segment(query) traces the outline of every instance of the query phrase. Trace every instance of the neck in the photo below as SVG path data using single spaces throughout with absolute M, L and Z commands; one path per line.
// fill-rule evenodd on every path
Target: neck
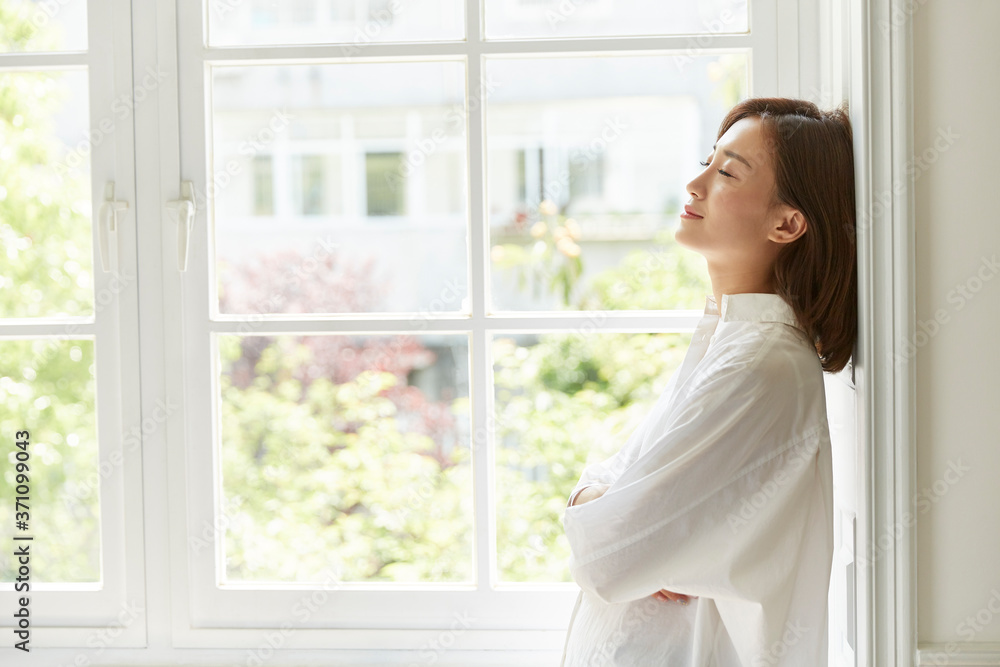
M 750 293 L 775 293 L 772 284 L 772 276 L 769 266 L 767 271 L 761 271 L 756 269 L 750 270 L 735 270 L 730 267 L 722 267 L 714 266 L 710 263 L 708 267 L 713 293 L 717 306 L 721 309 L 722 301 L 722 295 L 727 294 Z

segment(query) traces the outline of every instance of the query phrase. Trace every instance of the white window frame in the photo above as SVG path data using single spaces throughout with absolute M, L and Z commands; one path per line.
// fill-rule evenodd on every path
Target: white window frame
M 917 652 L 916 612 L 916 532 L 905 516 L 915 514 L 916 461 L 915 364 L 894 364 L 893 359 L 908 358 L 904 348 L 916 333 L 914 185 L 905 168 L 913 153 L 912 15 L 899 9 L 892 0 L 827 0 L 844 27 L 837 50 L 844 68 L 843 95 L 850 100 L 854 137 L 858 232 L 859 331 L 854 364 L 858 395 L 856 556 L 860 555 L 856 569 L 857 663 L 864 666 L 929 664 Z M 986 655 L 968 653 L 966 664 L 975 664 Z M 878 538 L 893 535 L 893 541 L 884 549 Z M 993 650 L 992 661 L 1000 663 L 1000 651 Z M 879 558 L 868 558 L 875 548 L 882 551 Z M 950 664 L 961 665 L 961 657 Z
M 168 269 L 163 293 L 173 293 L 181 308 L 167 311 L 175 357 L 183 360 L 170 370 L 184 400 L 185 434 L 168 448 L 178 456 L 185 454 L 184 474 L 175 475 L 170 497 L 185 499 L 187 526 L 199 536 L 215 524 L 220 484 L 214 460 L 212 405 L 218 388 L 208 373 L 215 355 L 213 334 L 244 332 L 251 319 L 253 333 L 319 332 L 440 333 L 471 331 L 473 433 L 492 423 L 486 409 L 491 395 L 487 334 L 515 331 L 574 330 L 590 327 L 596 332 L 693 332 L 700 311 L 625 312 L 617 313 L 502 314 L 487 314 L 489 240 L 485 228 L 483 137 L 486 105 L 478 104 L 467 116 L 470 168 L 470 283 L 473 307 L 471 317 L 445 315 L 426 321 L 408 315 L 256 318 L 222 315 L 211 317 L 210 218 L 207 204 L 200 204 L 188 268 L 175 282 Z M 546 585 L 502 585 L 491 581 L 495 533 L 487 492 L 492 486 L 492 442 L 476 437 L 473 449 L 476 537 L 476 581 L 470 585 L 399 586 L 341 583 L 328 603 L 318 608 L 284 640 L 287 648 L 398 649 L 419 651 L 452 626 L 456 612 L 467 612 L 476 625 L 456 636 L 454 650 L 559 650 L 577 590 L 572 583 Z M 210 167 L 209 64 L 321 58 L 328 62 L 354 62 L 394 56 L 459 59 L 466 63 L 470 98 L 484 99 L 479 86 L 484 55 L 533 52 L 672 52 L 691 55 L 738 49 L 749 54 L 749 85 L 754 95 L 798 94 L 800 74 L 796 57 L 779 58 L 779 53 L 800 54 L 807 50 L 798 44 L 798 17 L 789 13 L 778 25 L 775 0 L 751 2 L 751 32 L 747 35 L 711 35 L 708 43 L 687 37 L 485 41 L 481 35 L 480 3 L 466 3 L 468 41 L 415 44 L 366 44 L 363 55 L 345 59 L 341 46 L 269 46 L 213 48 L 204 45 L 206 12 L 194 2 L 180 3 L 177 13 L 181 163 L 179 180 L 207 183 Z M 175 640 L 184 646 L 201 647 L 223 644 L 253 649 L 262 640 L 259 627 L 278 627 L 316 586 L 227 586 L 224 590 L 215 584 L 217 562 L 214 550 L 199 550 L 173 562 L 172 578 L 186 583 L 187 602 L 179 605 L 173 628 Z M 173 253 L 174 243 L 168 233 L 163 246 Z M 176 196 L 176 185 L 171 183 L 163 198 Z
M 826 103 L 849 99 L 854 130 L 859 226 L 859 337 L 853 366 L 857 393 L 857 462 L 858 466 L 856 552 L 863 554 L 904 520 L 914 489 L 914 369 L 909 365 L 895 368 L 888 362 L 915 333 L 914 294 L 913 187 L 904 170 L 912 149 L 911 22 L 893 13 L 893 0 L 820 0 L 821 36 L 826 39 L 819 60 L 799 69 L 793 46 L 783 47 L 772 88 L 752 79 L 753 94 L 797 95 Z M 256 631 L 193 627 L 187 543 L 188 501 L 185 490 L 188 468 L 185 414 L 175 413 L 162 426 L 143 435 L 142 453 L 125 451 L 122 481 L 108 478 L 101 497 L 114 498 L 116 483 L 122 490 L 126 559 L 120 572 L 129 598 L 143 601 L 143 619 L 98 648 L 94 643 L 115 627 L 97 613 L 87 620 L 46 627 L 46 613 L 36 606 L 37 646 L 59 647 L 25 654 L 0 645 L 0 662 L 25 665 L 76 664 L 129 665 L 173 663 L 182 660 L 204 665 L 245 663 L 248 646 L 262 647 L 267 628 Z M 115 12 L 91 23 L 91 46 L 113 44 L 116 58 L 131 40 L 133 78 L 122 85 L 120 69 L 115 70 L 115 94 L 140 84 L 146 66 L 169 76 L 134 113 L 136 169 L 134 189 L 120 167 L 114 176 L 121 198 L 137 195 L 135 211 L 119 218 L 121 266 L 136 266 L 142 307 L 138 311 L 141 358 L 135 346 L 135 332 L 124 325 L 135 312 L 135 287 L 120 296 L 122 368 L 140 366 L 142 416 L 153 416 L 161 401 L 179 401 L 184 395 L 183 379 L 177 371 L 184 355 L 181 323 L 168 317 L 182 311 L 182 275 L 176 272 L 176 223 L 162 212 L 163 201 L 176 198 L 182 173 L 178 129 L 177 7 L 198 0 L 135 0 L 131 27 L 126 17 L 129 0 L 110 0 Z M 915 620 L 915 531 L 908 527 L 876 561 L 857 568 L 857 664 L 864 666 L 934 664 L 934 645 L 917 651 Z M 268 664 L 407 664 L 425 659 L 419 651 L 294 649 L 288 642 L 269 656 Z M 561 630 L 520 632 L 537 650 L 448 650 L 435 664 L 551 664 Z M 812 0 L 775 0 L 784 25 L 798 25 L 807 39 L 817 10 Z M 135 407 L 141 400 L 134 383 L 121 381 L 121 425 L 138 423 Z M 78 64 L 79 57 L 3 55 L 0 64 Z M 1000 653 L 984 649 L 962 652 L 968 664 L 1000 661 Z M 684 331 L 694 313 L 657 319 L 660 328 Z M 370 645 L 385 648 L 392 637 L 361 631 L 357 635 Z M 73 592 L 61 610 L 82 610 L 85 593 Z M 805 76 L 818 66 L 824 83 L 812 91 Z M 116 150 L 119 167 L 131 157 L 124 137 Z M 28 323 L 17 331 L 36 336 L 55 333 Z M 482 120 L 470 123 L 470 143 L 482 139 Z M 94 202 L 98 206 L 102 174 L 93 168 Z M 94 27 L 114 25 L 111 31 L 95 42 Z M 478 80 L 479 61 L 470 59 L 469 80 Z M 656 330 L 638 317 L 629 330 Z M 102 455 L 121 445 L 101 439 Z M 481 168 L 474 159 L 472 179 L 482 178 Z M 486 292 L 481 281 L 472 285 L 478 295 Z M 142 261 L 128 255 L 134 244 Z M 482 192 L 469 204 L 482 206 Z M 894 193 L 887 206 L 879 195 Z M 368 53 L 392 51 L 374 45 Z M 472 239 L 482 247 L 483 230 Z M 205 235 L 203 211 L 197 225 Z M 476 362 L 485 360 L 481 343 Z M 92 89 L 91 117 L 97 97 Z M 515 317 L 513 327 L 527 324 Z
M 142 646 L 145 642 L 145 593 L 140 434 L 158 427 L 157 423 L 142 424 L 139 401 L 139 358 L 133 126 L 132 113 L 121 119 L 111 105 L 120 105 L 133 94 L 130 4 L 119 0 L 90 0 L 87 11 L 87 51 L 0 53 L 0 72 L 48 69 L 58 71 L 87 70 L 89 127 L 93 133 L 73 146 L 74 152 L 90 162 L 94 315 L 83 317 L 23 318 L 0 321 L 0 339 L 48 339 L 58 343 L 79 338 L 92 340 L 95 352 L 97 462 L 94 477 L 69 481 L 87 485 L 99 500 L 101 579 L 95 583 L 47 583 L 30 581 L 31 649 L 82 645 L 88 637 L 111 626 L 120 627 L 115 636 L 121 646 Z M 114 182 L 114 200 L 129 202 L 129 208 L 116 215 L 117 231 L 109 233 L 110 271 L 102 271 L 99 241 L 100 211 L 108 182 Z M 0 586 L 0 608 L 13 610 L 24 593 L 15 591 L 12 583 Z M 41 553 L 47 546 L 36 538 L 28 544 L 32 553 Z M 3 634 L 13 638 L 10 615 L 5 613 Z M 3 651 L 13 644 L 13 639 L 0 649 L 0 662 L 8 664 Z M 59 7 L 38 7 L 48 16 Z M 143 90 L 157 85 L 149 80 Z M 45 511 L 31 506 L 30 512 Z

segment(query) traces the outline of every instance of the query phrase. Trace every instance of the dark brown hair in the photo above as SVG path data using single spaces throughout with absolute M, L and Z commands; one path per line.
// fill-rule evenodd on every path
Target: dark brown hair
M 793 309 L 799 321 L 813 339 L 825 372 L 836 373 L 843 369 L 851 358 L 857 334 L 857 282 L 855 190 L 852 131 L 846 102 L 830 111 L 820 110 L 814 103 L 804 100 L 784 98 L 748 98 L 731 109 L 719 128 L 718 139 L 737 121 L 746 117 L 759 117 L 775 176 L 773 206 L 784 204 L 799 210 L 806 220 L 806 232 L 779 250 L 773 268 L 773 288 Z

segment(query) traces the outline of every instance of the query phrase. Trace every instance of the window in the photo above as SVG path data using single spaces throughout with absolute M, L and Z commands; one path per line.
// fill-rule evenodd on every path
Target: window
M 253 184 L 254 214 L 260 216 L 269 216 L 274 214 L 273 189 L 273 158 L 268 155 L 258 155 L 253 158 Z
M 369 153 L 365 155 L 366 191 L 367 212 L 369 216 L 402 215 L 405 211 L 405 182 L 402 169 L 403 165 L 402 154 L 397 152 L 390 153 Z
M 326 207 L 324 199 L 325 191 L 325 180 L 324 157 L 317 155 L 304 155 L 298 157 L 297 162 L 299 176 L 298 183 L 299 198 L 298 203 L 298 212 L 302 215 L 324 215 Z
M 70 0 L 60 3 L 0 2 L 0 108 L 0 236 L 4 257 L 0 278 L 0 457 L 4 468 L 0 478 L 0 535 L 7 546 L 0 558 L 0 601 L 6 609 L 21 610 L 20 599 L 28 593 L 34 628 L 74 627 L 80 633 L 107 626 L 127 602 L 144 606 L 142 533 L 126 529 L 141 519 L 142 487 L 128 479 L 139 474 L 137 455 L 144 424 L 139 416 L 135 228 L 130 201 L 134 201 L 132 111 L 160 82 L 154 69 L 135 87 L 127 85 L 132 52 L 128 33 L 112 34 L 109 2 Z M 131 624 L 119 634 L 124 646 L 144 641 L 143 627 Z M 55 644 L 69 641 L 64 634 L 55 636 Z
M 598 199 L 602 196 L 604 187 L 605 160 L 603 154 L 590 156 L 585 148 L 572 151 L 569 159 L 570 181 L 569 191 L 571 200 L 585 199 L 589 197 Z
M 466 637 L 473 648 L 509 646 L 516 628 L 541 631 L 550 650 L 560 645 L 573 594 L 559 512 L 586 459 L 617 450 L 678 364 L 709 287 L 700 263 L 671 244 L 684 186 L 728 108 L 750 92 L 751 77 L 762 91 L 775 82 L 774 25 L 748 35 L 745 3 L 728 2 L 717 48 L 685 51 L 687 36 L 638 37 L 610 3 L 587 3 L 569 15 L 557 5 L 485 3 L 485 35 L 463 35 L 465 25 L 479 25 L 479 7 L 441 2 L 441 11 L 414 13 L 392 3 L 369 3 L 354 22 L 362 38 L 297 33 L 279 13 L 268 25 L 243 23 L 240 5 L 224 16 L 208 12 L 208 47 L 200 42 L 205 15 L 179 7 L 180 108 L 207 136 L 181 129 L 181 171 L 201 186 L 206 175 L 241 157 L 240 142 L 249 137 L 261 155 L 273 155 L 274 223 L 266 228 L 240 224 L 226 192 L 207 192 L 197 245 L 208 250 L 189 268 L 175 321 L 183 322 L 187 465 L 199 472 L 177 483 L 191 510 L 189 530 L 217 526 L 206 547 L 188 555 L 190 606 L 183 643 L 196 646 L 220 627 L 275 626 L 305 593 L 330 589 L 330 601 L 310 615 L 304 642 L 360 647 L 362 640 L 347 627 L 379 629 L 387 647 L 419 649 L 423 640 L 392 628 L 445 629 L 463 609 L 479 620 Z M 551 11 L 564 12 L 554 29 L 543 28 Z M 710 15 L 686 18 L 706 32 Z
M 213 646 L 235 661 L 260 648 L 264 631 L 279 632 L 283 648 L 422 650 L 448 631 L 458 650 L 517 649 L 543 657 L 559 650 L 574 597 L 559 514 L 585 462 L 615 452 L 647 410 L 682 357 L 708 288 L 703 264 L 671 243 L 685 184 L 712 143 L 722 113 L 743 96 L 789 90 L 777 57 L 779 44 L 804 52 L 814 44 L 778 22 L 774 0 L 744 1 L 674 3 L 435 0 L 429 7 L 382 1 L 134 3 L 134 17 L 109 0 L 58 3 L 63 42 L 56 49 L 41 30 L 0 60 L 0 84 L 26 112 L 4 117 L 0 151 L 42 145 L 69 164 L 89 128 L 88 158 L 54 187 L 41 157 L 4 170 L 0 194 L 4 246 L 19 268 L 0 277 L 0 390 L 14 409 L 2 418 L 5 438 L 21 417 L 51 424 L 38 431 L 38 504 L 61 551 L 39 556 L 39 617 L 67 618 L 61 642 L 81 646 L 79 628 L 107 627 L 128 600 L 145 604 L 145 584 L 171 603 L 170 627 L 157 627 L 178 650 Z M 116 200 L 130 202 L 109 239 L 112 270 L 101 270 L 101 236 Z M 131 623 L 123 641 L 141 647 L 146 623 Z M 183 217 L 184 182 L 192 183 L 193 221 Z M 38 267 L 27 262 L 30 247 L 51 251 Z M 17 224 L 29 196 L 38 216 Z M 0 560 L 10 596 L 11 561 Z M 93 138 L 109 116 L 113 131 Z

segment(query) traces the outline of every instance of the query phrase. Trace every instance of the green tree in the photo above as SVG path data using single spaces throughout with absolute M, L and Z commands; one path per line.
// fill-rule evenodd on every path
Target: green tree
M 538 336 L 523 342 L 504 337 L 494 343 L 497 439 L 498 562 L 501 578 L 507 581 L 570 581 L 568 568 L 569 546 L 563 531 L 562 516 L 567 498 L 587 463 L 605 459 L 621 447 L 648 412 L 686 352 L 691 334 L 601 334 L 574 332 Z M 590 291 L 581 297 L 578 307 L 603 312 L 610 309 L 703 308 L 709 285 L 703 267 L 692 254 L 665 237 L 654 252 L 638 251 L 628 254 L 619 266 L 595 276 Z
M 97 445 L 93 341 L 76 338 L 68 327 L 65 335 L 56 338 L 0 341 L 0 456 L 4 465 L 0 478 L 0 536 L 8 545 L 14 531 L 16 484 L 16 432 L 29 431 L 30 530 L 39 546 L 32 560 L 32 578 L 36 581 L 88 582 L 100 579 Z M 89 315 L 94 312 L 89 187 L 87 170 L 59 170 L 67 150 L 55 137 L 52 117 L 59 104 L 65 101 L 65 78 L 83 74 L 42 71 L 0 72 L 0 313 L 0 318 Z M 44 48 L 44 39 L 9 3 L 0 2 L 0 50 L 21 50 L 29 43 Z M 7 549 L 0 556 L 0 579 L 12 581 L 15 566 Z
M 221 535 L 229 581 L 308 581 L 334 569 L 344 581 L 471 581 L 473 568 L 470 398 L 456 393 L 428 396 L 414 384 L 440 353 L 413 337 L 273 336 L 219 336 L 218 391 L 224 514 L 215 525 L 195 530 L 190 549 L 212 548 Z M 688 334 L 593 334 L 581 332 L 516 337 L 501 335 L 494 340 L 496 493 L 499 572 L 504 581 L 568 581 L 568 548 L 560 521 L 566 498 L 586 464 L 616 452 L 648 410 L 685 353 Z M 44 581 L 96 581 L 99 577 L 98 465 L 92 341 L 46 340 L 0 342 L 0 450 L 7 462 L 0 483 L 3 498 L 15 497 L 15 431 L 31 431 L 32 525 L 41 548 L 33 562 L 33 578 Z M 65 156 L 48 121 L 58 101 L 59 75 L 43 72 L 0 74 L 0 235 L 5 261 L 0 279 L 0 314 L 5 317 L 91 314 L 94 310 L 87 173 L 54 169 Z M 310 281 L 295 285 L 282 279 L 282 267 L 302 259 L 277 255 L 220 271 L 221 312 L 362 312 L 379 293 L 363 265 L 350 266 L 332 255 Z M 574 306 L 586 310 L 701 308 L 709 287 L 702 263 L 665 237 L 650 249 L 629 253 L 618 266 L 593 277 Z M 578 292 L 582 265 L 578 230 L 569 219 L 550 219 L 531 233 L 540 255 L 528 262 L 520 246 L 505 248 L 512 268 L 534 266 L 547 289 L 557 292 L 566 304 Z M 0 1 L 0 41 L 11 51 L 34 34 Z M 8 538 L 13 525 L 12 504 L 1 504 L 0 521 Z M 14 566 L 7 553 L 0 557 L 0 574 L 10 582 Z
M 427 429 L 425 411 L 433 406 L 468 420 L 468 398 L 432 401 L 408 381 L 418 367 L 431 367 L 434 357 L 417 339 L 379 338 L 363 341 L 338 335 L 297 337 L 221 336 L 222 469 L 226 496 L 241 501 L 226 519 L 227 574 L 234 580 L 314 580 L 331 567 L 348 581 L 468 581 L 472 575 L 472 493 L 467 434 L 452 419 Z M 621 446 L 648 411 L 683 356 L 690 338 L 688 334 L 591 334 L 580 332 L 521 337 L 498 336 L 494 342 L 496 491 L 499 573 L 504 581 L 568 581 L 568 546 L 560 523 L 565 500 L 587 462 L 607 457 Z M 632 252 L 619 265 L 596 276 L 576 306 L 596 310 L 703 306 L 708 283 L 702 265 L 667 236 L 649 250 Z M 277 303 L 285 312 L 313 312 L 329 306 L 365 310 L 357 295 L 373 294 L 363 275 L 331 255 L 307 290 L 279 278 L 297 258 L 273 255 L 232 266 L 222 294 L 241 294 L 239 305 L 224 298 L 224 312 L 252 311 L 257 303 Z M 447 450 L 444 440 L 463 444 Z
M 400 380 L 393 372 L 364 370 L 352 378 L 336 383 L 325 377 L 304 381 L 297 376 L 317 360 L 311 347 L 300 339 L 284 336 L 270 341 L 255 365 L 253 381 L 245 387 L 235 386 L 230 370 L 242 357 L 241 341 L 236 337 L 220 338 L 223 372 L 221 381 L 223 478 L 227 494 L 241 499 L 228 521 L 226 548 L 228 578 L 235 580 L 316 580 L 330 568 L 344 581 L 469 581 L 472 575 L 472 497 L 468 447 L 456 447 L 443 457 L 432 437 L 402 423 L 406 416 L 388 396 Z M 457 399 L 452 406 L 459 414 L 468 411 L 467 401 Z

